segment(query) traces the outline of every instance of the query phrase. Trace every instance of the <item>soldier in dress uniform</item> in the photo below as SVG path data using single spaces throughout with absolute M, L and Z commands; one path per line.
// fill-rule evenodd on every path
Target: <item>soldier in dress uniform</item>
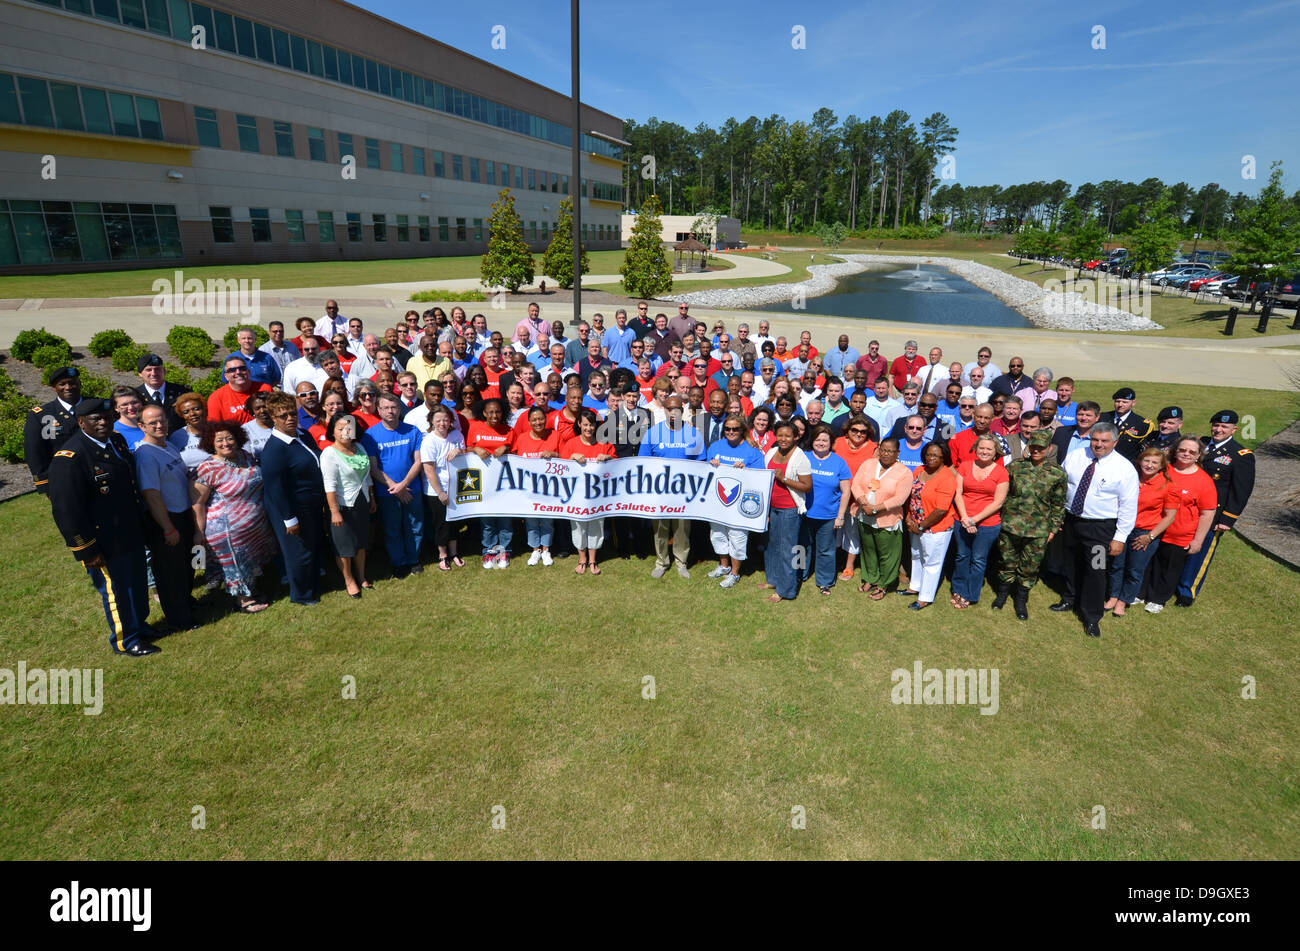
M 1181 408 L 1177 406 L 1170 406 L 1162 409 L 1157 417 L 1157 427 L 1141 444 L 1139 453 L 1153 447 L 1167 454 L 1181 437 L 1184 414 Z
M 137 372 L 143 384 L 135 388 L 144 405 L 161 405 L 167 413 L 168 432 L 174 432 L 184 427 L 184 422 L 175 411 L 175 404 L 178 398 L 188 392 L 188 388 L 165 380 L 165 364 L 157 353 L 146 353 L 137 360 Z
M 135 461 L 122 436 L 111 429 L 114 414 L 103 399 L 82 400 L 75 413 L 79 430 L 56 451 L 49 467 L 49 488 L 55 522 L 76 560 L 82 563 L 100 595 L 110 631 L 110 643 L 114 652 L 138 657 L 161 651 L 147 639 L 158 635 L 147 625 L 149 609 L 143 529 L 143 505 L 137 488 Z
M 1189 607 L 1199 592 L 1223 535 L 1233 530 L 1252 493 L 1255 480 L 1255 459 L 1252 452 L 1234 439 L 1239 419 L 1238 414 L 1230 409 L 1216 412 L 1210 419 L 1211 435 L 1200 440 L 1204 447 L 1200 465 L 1216 484 L 1219 505 L 1212 534 L 1202 546 L 1200 552 L 1187 558 L 1177 591 L 1176 606 Z
M 1061 532 L 1064 521 L 1068 482 L 1064 468 L 1047 458 L 1053 437 L 1050 430 L 1040 429 L 1033 432 L 1026 441 L 1025 456 L 1006 465 L 1010 486 L 1002 511 L 1002 530 L 997 539 L 999 561 L 997 595 L 991 606 L 1000 610 L 1011 594 L 1017 619 L 1028 620 L 1027 603 L 1029 591 L 1038 580 L 1048 541 Z
M 43 405 L 34 405 L 26 418 L 24 430 L 25 458 L 38 492 L 48 495 L 47 474 L 53 456 L 78 430 L 73 411 L 81 401 L 81 381 L 79 368 L 69 366 L 57 369 L 51 376 L 50 383 L 56 394 L 56 398 Z
M 1143 441 L 1155 432 L 1156 427 L 1154 423 L 1134 411 L 1134 405 L 1137 399 L 1135 391 L 1130 387 L 1124 387 L 1113 393 L 1114 411 L 1101 414 L 1099 422 L 1110 422 L 1118 428 L 1119 436 L 1115 450 L 1133 464 L 1141 450 Z

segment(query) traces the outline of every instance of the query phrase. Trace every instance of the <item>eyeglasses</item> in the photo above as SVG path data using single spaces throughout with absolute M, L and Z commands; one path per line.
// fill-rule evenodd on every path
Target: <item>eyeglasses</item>
M 923 408 L 937 408 L 937 402 L 921 402 L 919 405 Z
M 860 435 L 867 435 L 869 431 L 865 428 L 859 427 L 854 427 L 849 430 L 850 433 Z
M 697 369 L 707 369 L 707 363 L 696 363 L 692 366 Z
M 738 433 L 743 432 L 741 428 L 732 426 L 734 427 L 723 427 L 723 433 Z
M 303 391 L 296 394 L 297 398 L 301 399 L 305 398 L 309 396 L 314 396 L 318 395 L 318 391 L 314 390 Z
M 329 310 L 336 310 L 339 308 L 336 306 L 327 306 L 324 308 L 328 311 Z
M 246 367 L 233 367 L 226 370 L 226 375 L 246 374 L 250 373 Z
M 406 381 L 398 384 L 401 388 L 415 387 L 417 386 L 416 382 L 412 381 Z
M 366 392 L 356 395 L 359 400 L 373 400 L 377 398 L 375 394 Z
M 291 419 L 296 417 L 296 413 L 289 411 L 276 414 L 272 414 L 272 418 L 284 420 Z

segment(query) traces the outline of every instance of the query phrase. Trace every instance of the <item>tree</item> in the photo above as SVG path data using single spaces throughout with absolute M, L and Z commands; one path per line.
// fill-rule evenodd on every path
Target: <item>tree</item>
M 948 118 L 942 112 L 934 112 L 921 123 L 921 147 L 925 154 L 928 169 L 932 175 L 934 166 L 940 156 L 949 154 L 953 151 L 959 131 L 950 124 Z M 931 202 L 930 178 L 927 174 L 923 220 L 929 221 Z
M 556 227 L 543 257 L 542 266 L 544 274 L 554 277 L 560 288 L 567 289 L 572 288 L 574 284 L 573 263 L 573 206 L 571 197 L 565 197 L 560 202 Z M 580 272 L 584 275 L 590 272 L 590 262 L 584 246 L 581 251 Z
M 1086 262 L 1095 258 L 1102 249 L 1105 238 L 1105 233 L 1095 221 L 1089 219 L 1080 226 L 1067 240 L 1065 250 L 1067 258 L 1075 259 L 1080 267 Z
M 513 294 L 520 286 L 531 284 L 534 278 L 535 259 L 523 237 L 521 224 L 510 189 L 504 188 L 498 194 L 498 201 L 494 202 L 488 222 L 489 234 L 489 246 L 481 261 L 481 281 L 487 287 L 505 287 Z
M 831 224 L 822 223 L 817 226 L 816 233 L 828 252 L 834 252 L 843 242 L 847 236 L 847 227 L 841 222 L 837 221 Z
M 1164 193 L 1154 204 L 1147 221 L 1134 229 L 1128 243 L 1128 264 L 1139 276 L 1164 266 L 1171 260 L 1180 242 L 1180 222 L 1171 214 L 1172 203 Z
M 641 206 L 632 229 L 624 263 L 620 268 L 623 285 L 629 296 L 649 298 L 671 291 L 673 282 L 670 268 L 661 244 L 661 205 L 657 195 L 650 195 Z
M 1269 182 L 1261 191 L 1256 203 L 1241 213 L 1242 232 L 1235 251 L 1224 269 L 1258 285 L 1272 272 L 1274 277 L 1286 278 L 1295 267 L 1300 239 L 1300 209 L 1286 198 L 1282 183 L 1282 163 L 1276 160 L 1271 166 Z M 1257 293 L 1253 291 L 1251 297 L 1251 313 L 1255 307 Z

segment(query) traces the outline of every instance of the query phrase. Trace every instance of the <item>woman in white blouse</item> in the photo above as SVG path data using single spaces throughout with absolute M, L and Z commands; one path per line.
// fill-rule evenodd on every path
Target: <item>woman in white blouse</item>
M 453 483 L 448 457 L 449 451 L 465 452 L 464 437 L 457 431 L 454 413 L 447 406 L 439 404 L 429 416 L 429 430 L 422 442 L 420 456 L 424 471 L 425 499 L 427 512 L 426 533 L 432 534 L 438 547 L 440 571 L 449 571 L 452 564 L 463 568 L 466 562 L 458 555 L 457 545 L 447 514 L 450 487 Z
M 345 414 L 331 420 L 326 435 L 331 444 L 322 451 L 320 461 L 327 502 L 331 513 L 331 533 L 339 565 L 349 595 L 353 598 L 361 598 L 361 589 L 375 587 L 365 578 L 365 555 L 369 539 L 370 515 L 376 510 L 377 504 L 371 488 L 370 459 L 366 451 L 357 445 L 360 426 L 354 416 Z

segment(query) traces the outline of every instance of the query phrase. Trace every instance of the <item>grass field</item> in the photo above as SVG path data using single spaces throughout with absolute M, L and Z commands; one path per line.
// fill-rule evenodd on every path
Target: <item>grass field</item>
M 507 577 L 471 568 L 387 581 L 356 603 L 335 586 L 318 610 L 280 602 L 259 616 L 234 615 L 162 642 L 163 654 L 138 661 L 109 656 L 96 596 L 55 537 L 45 499 L 31 495 L 0 506 L 7 626 L 4 667 L 105 667 L 103 713 L 95 718 L 70 707 L 7 707 L 0 739 L 0 858 L 1058 858 L 1095 859 L 1292 858 L 1300 847 L 1300 714 L 1293 634 L 1300 596 L 1295 574 L 1229 537 L 1195 608 L 1104 622 L 1102 640 L 1085 639 L 1077 623 L 1047 611 L 1051 592 L 1035 588 L 1027 625 L 980 605 L 959 615 L 942 599 L 926 613 L 909 612 L 902 597 L 873 603 L 842 582 L 825 598 L 809 587 L 794 604 L 766 605 L 751 573 L 729 593 L 702 577 L 649 579 L 650 562 L 606 560 L 601 578 L 574 576 L 569 558 L 549 570 L 514 561 Z M 891 671 L 923 666 L 999 669 L 999 713 L 984 717 L 974 708 L 891 704 Z M 1267 392 L 1145 385 L 1140 410 L 1179 401 L 1195 422 L 1225 404 L 1256 416 L 1261 439 L 1296 414 Z M 1081 382 L 1084 397 L 1110 394 L 1116 381 Z M 791 829 L 793 806 L 806 809 L 807 829 Z M 1240 697 L 1246 674 L 1257 682 L 1258 699 Z M 190 828 L 194 806 L 205 808 L 207 829 Z M 341 698 L 343 678 L 355 677 L 356 699 Z M 1091 827 L 1096 804 L 1106 808 L 1106 829 Z M 505 807 L 506 829 L 489 827 L 497 805 Z M 645 676 L 655 677 L 655 700 L 642 697 Z
M 722 278 L 706 280 L 674 281 L 673 293 L 679 293 L 718 288 L 759 286 L 806 279 L 808 275 L 807 269 L 810 264 L 831 264 L 839 262 L 840 258 L 818 252 L 811 261 L 808 252 L 778 252 L 773 255 L 775 262 L 789 267 L 793 271 L 766 277 L 736 278 Z M 588 289 L 603 291 L 621 295 L 626 293 L 621 283 L 591 285 Z M 728 267 L 735 267 L 723 258 L 713 258 L 728 264 Z

